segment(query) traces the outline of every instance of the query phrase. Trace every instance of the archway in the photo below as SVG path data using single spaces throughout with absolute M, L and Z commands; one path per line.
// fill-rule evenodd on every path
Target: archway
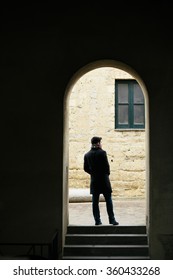
M 149 123 L 148 100 L 148 96 L 146 88 L 142 80 L 136 72 L 130 67 L 120 62 L 111 60 L 103 60 L 101 61 L 97 61 L 89 64 L 84 67 L 77 72 L 70 81 L 66 91 L 64 106 L 64 117 L 65 121 L 64 126 L 64 197 L 65 205 L 67 205 L 64 217 L 64 225 L 67 225 L 69 221 L 68 219 L 69 215 L 68 210 L 68 179 L 69 169 L 68 171 L 69 164 L 68 160 L 69 142 L 68 123 L 69 125 L 69 98 L 71 94 L 73 88 L 77 81 L 84 75 L 90 71 L 100 68 L 107 67 L 117 68 L 126 72 L 133 76 L 140 86 L 142 90 L 145 100 L 145 144 L 146 146 L 145 151 L 146 170 L 145 172 L 146 176 L 145 180 L 146 190 L 146 222 L 148 226 L 149 209 L 148 204 L 149 198 L 148 200 L 149 178 Z

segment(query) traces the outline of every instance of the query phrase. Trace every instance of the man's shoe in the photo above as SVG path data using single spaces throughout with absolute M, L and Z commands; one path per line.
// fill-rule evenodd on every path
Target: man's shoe
M 119 223 L 115 220 L 111 222 L 110 223 L 110 224 L 115 225 L 119 225 Z
M 94 224 L 96 225 L 102 225 L 102 223 L 103 222 L 99 221 Z

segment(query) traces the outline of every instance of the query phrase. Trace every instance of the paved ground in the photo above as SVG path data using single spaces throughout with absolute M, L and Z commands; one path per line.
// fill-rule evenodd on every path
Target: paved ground
M 113 200 L 115 216 L 117 221 L 119 222 L 119 225 L 145 225 L 146 223 L 145 204 L 145 200 L 143 199 L 129 199 L 125 200 L 121 199 L 117 199 Z M 70 202 L 69 205 L 69 224 L 72 225 L 94 225 L 94 222 L 92 214 L 92 206 L 91 201 L 86 201 L 88 202 Z M 100 201 L 100 210 L 102 222 L 103 225 L 108 225 L 108 219 L 106 210 L 106 206 L 104 201 Z

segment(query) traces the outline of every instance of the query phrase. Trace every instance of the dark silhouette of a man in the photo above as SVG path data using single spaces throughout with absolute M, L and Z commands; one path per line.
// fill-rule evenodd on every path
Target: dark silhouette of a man
M 102 138 L 100 137 L 94 136 L 91 140 L 91 149 L 84 156 L 84 171 L 90 174 L 90 192 L 92 195 L 92 208 L 93 214 L 95 221 L 95 225 L 100 225 L 102 224 L 100 216 L 99 202 L 99 198 L 100 194 L 103 194 L 104 198 L 105 198 L 107 211 L 109 220 L 109 223 L 113 225 L 117 225 L 119 224 L 116 220 L 114 215 L 112 197 L 112 190 L 110 181 L 109 177 L 110 173 L 110 168 L 108 160 L 106 150 L 105 152 L 102 148 L 101 142 Z

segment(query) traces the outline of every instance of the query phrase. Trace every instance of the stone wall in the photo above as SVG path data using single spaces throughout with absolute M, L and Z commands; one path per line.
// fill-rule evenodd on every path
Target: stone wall
M 90 149 L 90 139 L 94 136 L 102 136 L 102 146 L 107 152 L 109 163 L 110 163 L 111 173 L 110 177 L 113 190 L 113 196 L 120 197 L 144 198 L 145 194 L 145 130 L 115 130 L 115 79 L 133 79 L 133 77 L 127 73 L 118 69 L 110 67 L 104 67 L 89 72 L 80 78 L 75 85 L 70 96 L 69 107 L 69 188 L 89 188 L 90 179 L 88 174 L 83 171 L 83 159 L 84 153 Z

